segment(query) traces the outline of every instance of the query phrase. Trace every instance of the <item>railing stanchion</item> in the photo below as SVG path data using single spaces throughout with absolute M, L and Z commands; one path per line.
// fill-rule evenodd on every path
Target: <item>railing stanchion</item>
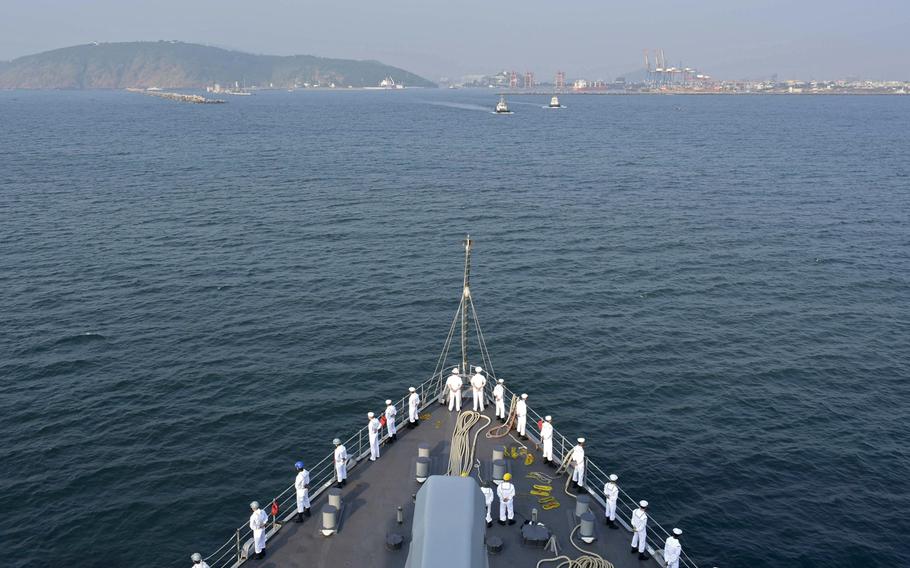
M 240 535 L 240 531 L 239 527 L 236 531 L 236 548 L 237 562 L 241 562 L 241 548 Z

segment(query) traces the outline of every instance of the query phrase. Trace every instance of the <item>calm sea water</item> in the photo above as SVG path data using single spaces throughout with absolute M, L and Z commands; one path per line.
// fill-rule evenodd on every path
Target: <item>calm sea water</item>
M 565 111 L 544 110 L 545 97 L 512 99 L 514 116 L 490 115 L 494 92 L 415 91 L 259 94 L 216 106 L 183 105 L 125 93 L 0 93 L 0 534 L 7 566 L 182 566 L 192 551 L 210 551 L 245 520 L 250 499 L 266 500 L 292 482 L 294 460 L 322 458 L 334 437 L 359 427 L 361 414 L 431 373 L 460 293 L 463 233 L 477 239 L 472 289 L 497 370 L 570 434 L 586 435 L 596 461 L 621 475 L 627 492 L 650 501 L 655 519 L 687 530 L 686 549 L 703 566 L 903 566 L 910 505 L 910 345 L 910 97 L 564 97 Z

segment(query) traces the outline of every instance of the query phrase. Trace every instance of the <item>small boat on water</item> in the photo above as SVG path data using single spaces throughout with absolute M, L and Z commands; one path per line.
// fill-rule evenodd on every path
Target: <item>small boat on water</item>
M 502 94 L 499 101 L 495 107 L 495 114 L 512 114 L 512 111 L 510 111 L 503 95 Z
M 552 96 L 549 103 L 548 108 L 565 108 L 560 103 L 558 98 L 555 94 L 554 96 Z

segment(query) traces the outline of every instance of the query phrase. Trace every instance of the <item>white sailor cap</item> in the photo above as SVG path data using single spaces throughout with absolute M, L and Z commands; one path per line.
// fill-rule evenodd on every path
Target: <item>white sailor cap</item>
M 504 383 L 504 379 L 501 378 L 496 381 L 500 384 L 503 384 Z
M 373 411 L 367 413 L 368 418 L 374 418 L 375 415 Z
M 386 405 L 391 405 L 392 403 L 393 402 L 389 399 L 388 398 L 385 402 Z
M 482 367 L 477 366 L 476 368 L 475 366 L 475 372 L 477 373 L 481 373 L 483 371 Z
M 202 558 L 201 554 L 197 552 L 198 553 L 193 553 L 190 558 L 191 558 L 191 561 L 196 562 L 201 562 L 203 558 Z
M 260 508 L 258 501 L 252 501 L 250 504 L 250 508 L 254 510 L 256 510 Z
M 584 444 L 586 440 L 582 437 L 578 438 L 577 439 L 577 443 L 582 444 Z
M 459 372 L 460 372 L 458 367 L 454 367 L 452 371 L 453 374 L 459 374 Z
M 416 392 L 416 391 L 415 387 L 409 387 L 409 392 Z
M 640 500 L 639 504 L 641 508 L 647 508 L 649 504 L 648 505 L 648 501 L 644 500 Z
M 528 397 L 529 396 L 525 393 L 524 392 L 521 396 L 521 399 L 527 399 Z
M 334 438 L 332 442 L 333 444 L 333 445 L 337 446 L 341 444 L 341 440 L 338 438 Z
M 609 476 L 609 480 L 613 482 L 617 481 L 618 480 L 618 476 L 615 474 L 610 474 Z
M 683 532 L 681 529 L 677 528 L 673 528 L 672 531 L 675 536 L 680 536 L 684 533 Z
M 552 417 L 550 415 L 546 415 L 548 416 L 545 416 L 544 420 L 548 422 L 552 421 Z

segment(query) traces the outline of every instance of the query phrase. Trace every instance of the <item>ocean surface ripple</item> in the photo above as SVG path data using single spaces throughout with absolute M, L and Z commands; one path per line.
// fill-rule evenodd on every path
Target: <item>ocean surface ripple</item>
M 407 92 L 262 93 L 217 106 L 183 105 L 120 92 L 0 93 L 0 330 L 0 535 L 8 566 L 183 566 L 192 551 L 210 552 L 245 520 L 250 499 L 268 500 L 292 481 L 295 459 L 317 460 L 330 451 L 330 439 L 359 427 L 362 415 L 431 373 L 459 297 L 464 233 L 476 238 L 473 293 L 496 369 L 569 435 L 587 435 L 592 456 L 636 498 L 647 498 L 660 523 L 686 529 L 685 549 L 702 567 L 904 566 L 910 495 L 910 346 L 910 97 L 564 97 L 561 112 L 516 105 L 511 117 L 475 111 L 495 104 L 494 92 Z

